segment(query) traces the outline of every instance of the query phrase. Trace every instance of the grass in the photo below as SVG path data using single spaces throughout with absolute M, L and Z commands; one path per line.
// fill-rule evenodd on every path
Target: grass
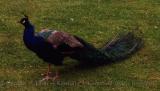
M 142 91 L 160 91 L 160 37 L 160 0 L 93 0 L 1 0 L 0 3 L 0 87 L 1 91 L 76 91 Z M 145 43 L 145 45 L 142 50 L 135 54 L 130 58 L 120 63 L 109 65 L 104 66 L 91 69 L 83 69 L 75 67 L 76 62 L 68 58 L 66 60 L 65 64 L 61 69 L 61 81 L 56 83 L 50 82 L 39 83 L 39 81 L 42 77 L 41 75 L 47 68 L 47 64 L 40 59 L 33 53 L 27 49 L 25 47 L 22 40 L 23 28 L 20 24 L 16 23 L 23 15 L 23 14 L 27 14 L 30 18 L 36 27 L 36 31 L 38 31 L 42 28 L 48 28 L 61 30 L 83 37 L 87 41 L 93 44 L 97 47 L 102 46 L 107 40 L 111 39 L 116 35 L 121 32 L 126 32 L 131 30 L 138 26 L 142 32 Z M 54 66 L 53 69 L 54 72 Z

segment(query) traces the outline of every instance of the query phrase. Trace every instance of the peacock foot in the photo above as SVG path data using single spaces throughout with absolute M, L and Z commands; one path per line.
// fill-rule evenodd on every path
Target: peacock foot
M 52 72 L 48 72 L 43 74 L 43 73 L 40 75 L 45 77 L 48 76 L 53 77 L 53 73 Z
M 41 80 L 44 81 L 48 81 L 53 79 L 54 78 L 50 76 L 46 76 Z
M 41 80 L 41 82 L 46 81 L 50 81 L 48 80 L 52 81 L 56 81 L 59 80 L 60 76 L 59 78 L 59 75 L 55 75 L 55 76 L 50 72 L 47 74 L 43 74 L 41 75 L 45 77 Z

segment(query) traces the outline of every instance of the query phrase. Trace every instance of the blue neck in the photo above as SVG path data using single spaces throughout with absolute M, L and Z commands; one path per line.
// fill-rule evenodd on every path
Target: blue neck
M 34 26 L 32 24 L 28 23 L 29 24 L 23 25 L 25 26 L 24 35 L 24 36 L 29 37 L 27 36 L 33 37 L 34 35 Z
M 34 33 L 35 31 L 34 30 L 34 26 L 29 22 L 27 22 L 24 24 L 25 28 L 23 36 L 24 43 L 25 43 L 28 48 L 29 46 L 34 44 L 35 37 Z

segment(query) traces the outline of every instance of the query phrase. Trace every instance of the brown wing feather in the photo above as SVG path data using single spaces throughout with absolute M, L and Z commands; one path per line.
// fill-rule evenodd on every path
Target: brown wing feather
M 67 44 L 71 47 L 73 48 L 78 47 L 83 47 L 83 45 L 73 36 L 65 32 L 57 31 L 56 32 L 52 32 L 52 33 L 48 38 L 48 42 L 52 43 L 54 46 L 55 47 L 56 47 L 63 43 Z

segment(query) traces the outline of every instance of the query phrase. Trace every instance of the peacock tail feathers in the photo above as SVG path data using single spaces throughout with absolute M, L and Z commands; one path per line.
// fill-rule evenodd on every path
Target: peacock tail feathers
M 76 36 L 75 36 L 84 46 L 84 48 L 78 51 L 73 55 L 71 57 L 80 61 L 81 62 L 85 62 L 85 63 L 97 65 L 106 64 L 118 61 L 119 60 L 129 57 L 129 56 L 137 51 L 143 46 L 143 42 L 141 36 L 136 36 L 138 35 L 133 32 L 129 32 L 125 34 L 122 34 L 113 39 L 105 44 L 105 46 L 101 48 L 100 49 L 96 48 L 92 45 L 80 38 Z
M 130 32 L 129 32 L 126 34 L 122 34 L 108 42 L 102 49 L 104 51 L 105 51 L 106 54 L 109 55 L 110 59 L 114 60 L 123 59 L 128 57 L 132 54 L 137 51 L 143 46 L 143 42 L 141 37 L 139 36 L 141 35 L 137 35 L 136 32 L 132 31 Z

